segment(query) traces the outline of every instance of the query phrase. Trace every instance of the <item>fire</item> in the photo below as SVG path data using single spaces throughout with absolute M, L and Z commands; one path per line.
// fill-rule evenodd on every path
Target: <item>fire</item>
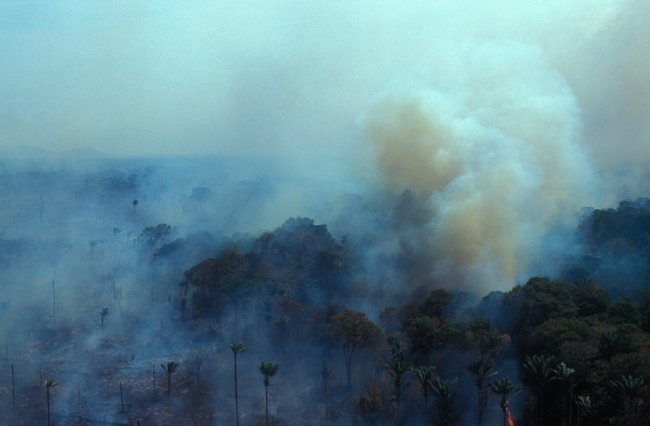
M 514 419 L 513 421 L 512 415 L 509 409 L 506 408 L 506 410 L 507 422 L 508 426 L 515 426 Z

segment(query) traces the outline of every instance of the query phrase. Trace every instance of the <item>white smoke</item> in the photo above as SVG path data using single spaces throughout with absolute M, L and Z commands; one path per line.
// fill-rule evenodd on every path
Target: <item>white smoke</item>
M 431 85 L 419 89 L 393 90 L 365 120 L 370 139 L 375 145 L 379 164 L 389 185 L 395 190 L 410 189 L 430 203 L 432 215 L 421 231 L 427 235 L 431 276 L 446 285 L 463 286 L 485 290 L 510 288 L 516 280 L 530 273 L 534 260 L 545 252 L 549 233 L 582 207 L 592 202 L 597 186 L 594 173 L 580 139 L 580 114 L 575 97 L 563 77 L 549 67 L 540 49 L 525 43 L 503 42 L 460 46 L 456 60 L 436 72 Z

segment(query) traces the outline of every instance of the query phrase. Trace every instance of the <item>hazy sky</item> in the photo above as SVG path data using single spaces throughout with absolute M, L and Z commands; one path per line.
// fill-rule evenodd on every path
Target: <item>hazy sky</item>
M 184 153 L 307 153 L 336 155 L 355 150 L 364 143 L 359 121 L 384 93 L 412 87 L 428 88 L 446 84 L 437 77 L 461 63 L 477 43 L 521 43 L 539 50 L 549 68 L 565 79 L 574 94 L 581 112 L 582 139 L 598 164 L 650 158 L 648 113 L 650 105 L 649 35 L 644 23 L 650 22 L 650 2 L 641 0 L 459 1 L 424 0 L 376 1 L 332 0 L 321 2 L 265 0 L 211 1 L 54 1 L 0 0 L 0 144 L 45 147 L 57 150 L 88 147 L 119 154 Z

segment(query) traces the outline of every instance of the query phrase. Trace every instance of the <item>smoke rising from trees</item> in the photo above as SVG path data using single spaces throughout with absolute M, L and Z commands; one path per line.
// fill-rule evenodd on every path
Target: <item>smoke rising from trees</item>
M 647 2 L 642 0 L 562 1 L 333 0 L 324 5 L 295 0 L 160 3 L 155 1 L 91 3 L 64 0 L 46 4 L 13 0 L 0 2 L 0 96 L 0 370 L 0 416 L 21 424 L 45 423 L 49 409 L 55 423 L 173 424 L 258 423 L 268 419 L 259 366 L 264 359 L 279 363 L 279 373 L 269 381 L 268 420 L 307 425 L 316 416 L 338 425 L 390 420 L 427 424 L 433 412 L 443 422 L 474 424 L 474 406 L 489 420 L 508 414 L 489 393 L 493 366 L 503 384 L 527 387 L 518 398 L 505 392 L 513 414 L 555 422 L 572 414 L 537 410 L 543 395 L 550 406 L 570 399 L 569 380 L 556 379 L 558 393 L 535 391 L 533 378 L 523 378 L 523 357 L 549 351 L 548 366 L 575 368 L 577 418 L 587 423 L 620 415 L 606 384 L 650 380 L 647 367 L 648 297 L 640 304 L 608 297 L 634 297 L 647 279 L 646 201 L 621 204 L 619 210 L 581 210 L 585 206 L 604 208 L 648 194 L 649 123 Z M 233 380 L 232 342 L 245 344 Z M 478 387 L 466 368 L 479 360 L 484 370 Z M 580 284 L 560 282 L 534 276 L 568 277 Z M 594 364 L 604 373 L 596 380 L 588 375 Z M 429 370 L 418 377 L 405 366 Z M 471 396 L 460 402 L 453 393 Z

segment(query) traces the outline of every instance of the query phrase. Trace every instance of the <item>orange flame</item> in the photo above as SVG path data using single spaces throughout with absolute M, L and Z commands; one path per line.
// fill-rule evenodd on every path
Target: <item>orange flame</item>
M 507 420 L 508 426 L 515 426 L 514 419 L 513 421 L 512 415 L 509 409 L 506 409 Z

